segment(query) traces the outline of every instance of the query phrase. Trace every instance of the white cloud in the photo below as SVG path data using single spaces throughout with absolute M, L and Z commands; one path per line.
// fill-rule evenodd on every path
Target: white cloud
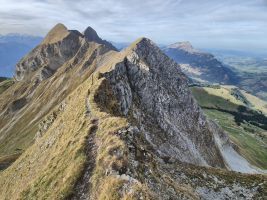
M 22 0 L 18 1 L 14 0 L 0 0 L 0 34 L 4 34 L 12 32 L 24 33 L 38 35 L 45 35 L 49 29 L 59 22 L 64 23 L 68 28 L 73 29 L 83 30 L 89 25 L 95 28 L 102 37 L 109 40 L 120 41 L 132 41 L 141 36 L 149 37 L 159 43 L 170 43 L 182 40 L 189 40 L 198 46 L 207 47 L 211 47 L 215 45 L 223 47 L 226 45 L 232 48 L 243 48 L 250 47 L 252 43 L 256 48 L 265 48 L 267 45 L 266 35 L 267 37 L 267 0 L 261 0 L 198 0 L 92 0 Z M 234 41 L 234 45 L 233 43 L 224 41 Z

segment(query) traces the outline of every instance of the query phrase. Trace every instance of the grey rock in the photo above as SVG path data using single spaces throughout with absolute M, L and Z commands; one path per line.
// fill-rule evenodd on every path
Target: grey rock
M 180 69 L 179 65 L 167 57 L 154 43 L 144 38 L 139 41 L 134 48 L 125 50 L 122 54 L 128 52 L 122 62 L 115 64 L 114 69 L 103 75 L 109 80 L 120 105 L 120 110 L 122 114 L 127 116 L 131 109 L 138 123 L 138 129 L 143 130 L 145 134 L 145 138 L 150 142 L 162 157 L 166 157 L 174 158 L 181 161 L 206 166 L 225 167 L 219 150 L 216 145 L 213 135 L 206 118 L 196 103 L 189 90 L 187 84 L 187 79 Z

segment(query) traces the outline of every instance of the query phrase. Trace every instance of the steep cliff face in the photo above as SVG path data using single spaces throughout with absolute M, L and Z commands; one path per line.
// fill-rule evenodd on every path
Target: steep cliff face
M 188 199 L 236 199 L 263 199 L 266 194 L 266 175 L 246 175 L 228 171 L 233 170 L 247 172 L 258 172 L 250 164 L 235 151 L 224 132 L 215 124 L 207 120 L 193 98 L 187 86 L 187 79 L 177 64 L 166 56 L 153 42 L 145 38 L 141 38 L 121 52 L 115 52 L 104 44 L 80 39 L 78 44 L 82 44 L 73 57 L 57 68 L 51 76 L 41 80 L 31 89 L 22 92 L 22 85 L 32 86 L 36 79 L 35 73 L 31 76 L 25 74 L 21 82 L 17 82 L 3 93 L 0 97 L 6 102 L 7 108 L 11 107 L 6 101 L 17 90 L 23 105 L 19 109 L 11 111 L 3 106 L 1 110 L 1 118 L 11 127 L 7 132 L 5 123 L 1 123 L 1 148 L 8 152 L 12 150 L 3 145 L 8 143 L 16 146 L 20 138 L 34 136 L 35 139 L 25 145 L 25 150 L 12 165 L 0 173 L 0 199 Z M 61 35 L 53 35 L 48 41 L 62 40 Z M 38 125 L 29 136 L 29 128 Z M 240 170 L 238 164 L 246 166 Z M 20 130 L 22 123 L 24 128 Z
M 133 122 L 143 134 L 146 139 L 154 148 L 158 155 L 162 158 L 172 161 L 177 160 L 202 166 L 211 166 L 215 167 L 226 168 L 237 171 L 248 172 L 257 172 L 247 161 L 236 153 L 233 146 L 224 132 L 215 124 L 208 121 L 192 96 L 187 85 L 187 79 L 181 71 L 178 65 L 163 54 L 159 48 L 151 41 L 145 38 L 138 40 L 127 49 L 119 53 L 120 54 L 117 63 L 113 64 L 111 71 L 104 73 L 104 75 L 109 81 L 119 103 L 119 109 L 121 114 L 131 118 Z M 242 167 L 237 166 L 242 164 Z
M 219 151 L 214 140 L 213 134 L 210 130 L 206 119 L 200 110 L 188 89 L 187 84 L 187 80 L 177 64 L 164 55 L 159 48 L 148 39 L 143 38 L 131 47 L 120 54 L 126 54 L 122 62 L 116 64 L 113 71 L 105 75 L 111 83 L 120 104 L 120 109 L 123 115 L 131 115 L 133 119 L 146 138 L 154 147 L 159 155 L 171 159 L 177 159 L 181 161 L 206 166 L 211 166 L 224 167 L 224 163 Z

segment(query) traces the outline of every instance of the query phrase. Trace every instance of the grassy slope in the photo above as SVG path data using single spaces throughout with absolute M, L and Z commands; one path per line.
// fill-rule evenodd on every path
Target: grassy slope
M 248 102 L 251 102 L 253 108 L 262 112 L 266 114 L 264 115 L 267 115 L 267 102 L 262 100 L 255 96 L 243 90 L 241 90 L 242 94 L 250 101 Z
M 6 79 L 0 78 L 0 94 L 1 94 L 13 84 L 15 82 L 11 79 Z
M 0 199 L 64 199 L 74 191 L 76 182 L 82 174 L 84 168 L 88 160 L 85 153 L 87 137 L 92 133 L 92 121 L 98 120 L 96 135 L 96 142 L 98 149 L 95 161 L 95 166 L 92 175 L 92 191 L 91 195 L 92 199 L 125 199 L 140 199 L 136 197 L 142 193 L 145 199 L 158 199 L 156 198 L 151 198 L 150 193 L 144 184 L 134 182 L 130 183 L 123 179 L 111 174 L 110 170 L 123 171 L 129 163 L 128 148 L 125 143 L 117 134 L 117 130 L 124 128 L 128 126 L 128 122 L 126 118 L 119 117 L 116 113 L 116 109 L 118 106 L 109 86 L 105 79 L 96 75 L 88 79 L 69 96 L 66 99 L 66 105 L 63 110 L 54 109 L 52 113 L 55 113 L 55 120 L 46 132 L 40 137 L 8 168 L 0 173 Z M 236 177 L 238 173 L 225 172 L 224 179 Z M 192 178 L 201 176 L 192 172 L 188 172 Z M 158 177 L 161 183 L 162 181 L 161 172 Z M 243 176 L 237 180 L 247 181 L 242 179 L 247 177 Z M 260 178 L 255 180 L 259 182 L 263 182 Z M 215 174 L 219 175 L 220 170 L 215 172 Z M 130 188 L 129 192 L 124 189 Z M 149 163 L 154 166 L 156 163 Z M 254 181 L 254 177 L 250 178 Z M 128 184 L 132 184 L 131 188 Z M 88 107 L 90 111 L 88 114 Z M 182 172 L 186 171 L 181 169 Z
M 20 155 L 21 154 L 19 150 L 17 152 L 13 152 L 9 155 L 8 155 L 1 156 L 0 154 L 0 170 L 1 170 L 7 167 L 8 166 L 17 159 Z M 0 95 L 10 87 L 10 86 L 14 84 L 14 81 L 11 79 L 6 78 L 2 77 L 0 77 Z
M 253 164 L 263 169 L 267 169 L 267 137 L 266 133 L 267 131 L 249 123 L 244 122 L 239 125 L 235 120 L 234 115 L 228 112 L 223 112 L 221 109 L 228 111 L 239 112 L 238 110 L 240 103 L 236 104 L 236 100 L 233 100 L 229 93 L 227 93 L 225 88 L 218 89 L 210 88 L 205 88 L 193 87 L 191 89 L 200 106 L 204 108 L 204 110 L 208 117 L 216 121 L 229 135 L 232 141 L 240 147 L 240 153 L 244 156 Z
M 222 86 L 219 88 L 217 88 L 205 87 L 205 90 L 208 94 L 213 95 L 218 97 L 222 97 L 225 99 L 229 102 L 233 103 L 232 105 L 228 104 L 226 108 L 230 106 L 231 106 L 231 110 L 233 108 L 232 106 L 236 107 L 238 105 L 248 106 L 243 102 L 238 99 L 237 99 L 231 94 L 231 90 L 237 87 L 233 86 L 229 86 L 231 85 L 227 86 Z M 240 90 L 241 94 L 248 100 L 251 106 L 251 109 L 253 109 L 261 112 L 267 115 L 267 102 L 249 93 L 244 90 Z M 208 103 L 209 103 L 209 101 L 205 102 Z M 219 101 L 218 98 L 217 101 Z M 222 106 L 223 105 L 219 106 L 222 107 Z
M 223 108 L 230 111 L 238 111 L 238 107 L 239 105 L 243 105 L 242 103 L 237 101 L 234 97 L 230 95 L 230 93 L 227 89 L 223 88 L 218 89 L 214 88 L 205 87 L 205 89 L 201 88 L 196 87 L 192 88 L 193 95 L 195 95 L 195 97 L 200 105 L 203 107 L 207 107 L 216 109 L 217 108 Z M 222 97 L 224 98 L 219 98 Z
M 43 81 L 35 88 L 34 81 L 30 79 L 34 77 L 40 72 L 34 72 L 24 81 L 17 82 L 6 90 L 3 94 L 0 95 L 0 110 L 5 113 L 0 116 L 0 157 L 15 154 L 19 150 L 23 151 L 33 144 L 35 134 L 38 130 L 38 126 L 42 119 L 46 115 L 79 85 L 84 80 L 90 76 L 94 69 L 94 64 L 88 69 L 81 74 L 81 70 L 87 60 L 98 48 L 103 49 L 97 44 L 90 44 L 90 48 L 87 48 L 87 51 L 79 57 L 79 62 L 75 68 L 71 68 L 69 63 L 66 63 L 61 67 L 57 71 L 53 78 L 47 79 Z M 9 109 L 15 100 L 23 97 L 27 98 L 27 103 L 21 110 L 9 112 Z M 70 61 L 74 63 L 74 60 Z
M 223 97 L 228 101 L 234 104 L 241 105 L 245 105 L 242 102 L 237 99 L 232 95 L 231 94 L 230 89 L 232 88 L 228 87 L 220 87 L 220 89 L 216 88 L 212 88 L 206 87 L 205 90 L 208 94 L 216 96 Z
M 85 161 L 85 155 L 83 154 L 84 142 L 90 128 L 90 123 L 84 116 L 85 110 L 84 101 L 85 93 L 79 90 L 78 90 L 68 98 L 65 110 L 61 113 L 59 113 L 56 119 L 48 131 L 29 148 L 8 169 L 0 173 L 0 189 L 1 199 L 61 199 L 70 192 L 72 187 L 80 173 Z
M 223 61 L 230 66 L 232 66 L 236 72 L 240 77 L 242 81 L 239 84 L 239 86 L 265 100 L 267 100 L 267 92 L 266 88 L 267 84 L 267 61 L 262 59 L 259 59 L 251 57 L 238 57 L 233 56 L 235 57 L 224 58 Z
M 126 119 L 114 116 L 105 112 L 106 111 L 114 112 L 116 107 L 111 95 L 108 102 L 103 102 L 99 96 L 104 91 L 102 94 L 109 95 L 110 88 L 105 84 L 103 79 L 99 79 L 93 80 L 93 77 L 86 81 L 71 94 L 67 99 L 64 111 L 56 112 L 57 117 L 49 129 L 8 168 L 0 173 L 0 199 L 64 199 L 70 195 L 73 191 L 77 180 L 81 175 L 86 163 L 85 146 L 86 148 L 86 139 L 92 128 L 92 121 L 96 119 L 99 121 L 96 136 L 99 146 L 95 167 L 92 176 L 92 188 L 94 199 L 133 199 L 134 191 L 143 193 L 143 188 L 137 184 L 134 184 L 131 193 L 126 193 L 123 195 L 117 191 L 121 190 L 126 181 L 115 176 L 106 176 L 107 169 L 112 168 L 119 170 L 127 165 L 127 150 L 123 141 L 115 134 L 118 129 L 125 127 L 127 123 Z M 88 96 L 91 113 L 87 115 L 86 105 L 85 101 Z M 122 152 L 122 156 L 118 157 L 112 153 L 115 151 Z

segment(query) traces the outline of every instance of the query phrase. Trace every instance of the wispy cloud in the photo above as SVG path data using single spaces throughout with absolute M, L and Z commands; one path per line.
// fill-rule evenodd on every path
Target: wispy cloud
M 14 0 L 0 0 L 0 34 L 15 32 L 32 34 L 37 35 L 45 35 L 50 28 L 59 22 L 64 23 L 68 28 L 73 29 L 83 30 L 89 25 L 95 28 L 102 37 L 109 40 L 118 41 L 132 41 L 141 36 L 145 36 L 150 38 L 159 43 L 170 43 L 182 40 L 191 40 L 196 46 L 205 47 L 253 48 L 258 49 L 267 48 L 267 0 L 261 0 L 185 0 L 129 0 L 127 1 L 121 0 L 22 0 L 18 1 Z

